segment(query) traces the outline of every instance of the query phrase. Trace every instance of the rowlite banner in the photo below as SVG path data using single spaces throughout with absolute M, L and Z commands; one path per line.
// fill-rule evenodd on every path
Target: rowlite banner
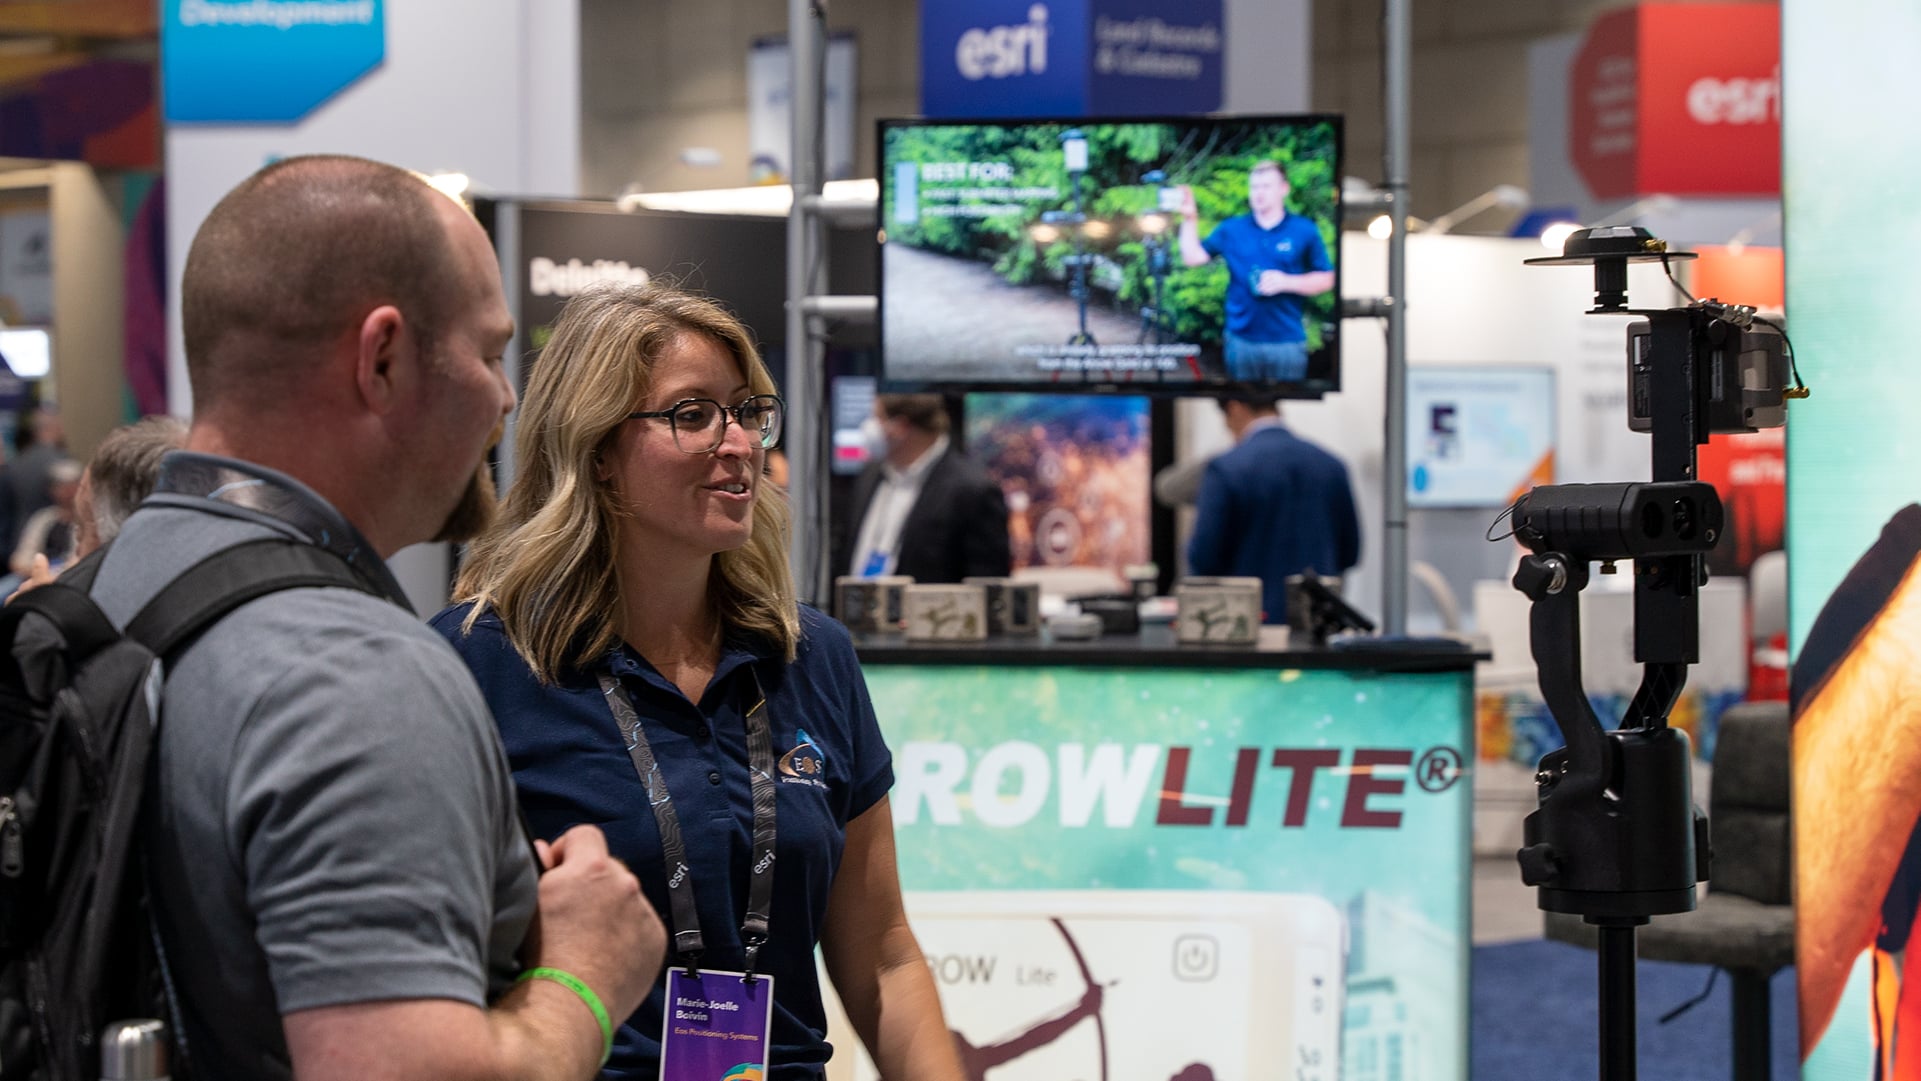
M 295 123 L 384 62 L 384 0 L 163 0 L 162 45 L 165 116 L 169 123 Z
M 995 1081 L 1196 1081 L 1231 1078 L 1465 1080 L 1467 1069 L 1470 672 L 1376 676 L 1337 671 L 867 665 L 874 705 L 894 755 L 898 869 L 915 931 L 940 989 L 947 1022 L 972 1063 L 992 1062 Z
M 924 0 L 922 7 L 922 112 L 929 117 L 1081 116 L 1106 114 L 1169 115 L 1210 112 L 1221 108 L 1225 32 L 1222 0 Z

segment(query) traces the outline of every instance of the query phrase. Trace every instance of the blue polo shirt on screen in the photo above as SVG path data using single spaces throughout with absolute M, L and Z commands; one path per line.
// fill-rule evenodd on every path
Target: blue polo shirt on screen
M 814 955 L 843 848 L 847 823 L 881 801 L 893 784 L 892 766 L 846 629 L 814 609 L 801 608 L 803 637 L 792 665 L 757 640 L 730 640 L 709 687 L 695 704 L 632 649 L 619 645 L 593 669 L 564 672 L 553 685 L 540 685 L 512 647 L 497 616 L 485 612 L 468 635 L 460 631 L 471 605 L 446 609 L 431 621 L 470 666 L 498 724 L 525 813 L 536 835 L 548 840 L 583 822 L 604 830 L 611 851 L 635 872 L 649 901 L 673 930 L 660 836 L 644 789 L 598 683 L 598 672 L 610 670 L 630 696 L 659 765 L 683 830 L 706 948 L 701 967 L 738 970 L 745 965 L 740 933 L 750 874 L 752 805 L 744 711 L 754 703 L 754 670 L 766 695 L 776 764 L 777 858 L 769 942 L 760 952 L 758 971 L 775 977 L 770 1080 L 821 1079 L 830 1053 Z M 663 1015 L 664 980 L 619 1031 L 602 1078 L 657 1078 Z
M 1250 341 L 1264 343 L 1289 343 L 1306 341 L 1302 315 L 1309 298 L 1291 292 L 1262 297 L 1254 288 L 1261 271 L 1278 270 L 1294 275 L 1332 269 L 1318 226 L 1306 217 L 1288 212 L 1273 228 L 1263 229 L 1249 213 L 1222 220 L 1202 242 L 1203 249 L 1224 261 L 1230 274 L 1225 297 L 1225 331 Z

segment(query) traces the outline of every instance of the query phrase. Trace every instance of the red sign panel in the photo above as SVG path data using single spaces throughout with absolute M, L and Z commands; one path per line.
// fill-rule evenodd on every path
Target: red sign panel
M 1570 72 L 1570 156 L 1596 198 L 1605 199 L 1659 193 L 1682 195 L 1773 195 L 1779 192 L 1780 160 L 1779 6 L 1771 3 L 1647 4 L 1611 12 L 1593 23 Z

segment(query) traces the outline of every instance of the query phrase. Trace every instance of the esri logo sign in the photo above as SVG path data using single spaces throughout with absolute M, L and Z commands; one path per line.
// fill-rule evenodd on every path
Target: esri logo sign
M 963 78 L 973 81 L 1046 73 L 1047 68 L 1047 46 L 1049 34 L 1049 9 L 1044 3 L 1035 3 L 1028 10 L 1027 24 L 971 28 L 962 33 L 955 47 L 955 66 Z
M 1780 78 L 1778 64 L 1769 78 L 1727 78 L 1702 77 L 1689 85 L 1686 96 L 1686 107 L 1691 118 L 1702 125 L 1725 124 L 1742 125 L 1780 123 Z

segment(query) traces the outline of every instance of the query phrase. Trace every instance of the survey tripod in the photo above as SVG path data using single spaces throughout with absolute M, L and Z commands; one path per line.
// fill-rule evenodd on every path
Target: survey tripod
M 1629 407 L 1632 426 L 1652 433 L 1651 481 L 1539 486 L 1511 506 L 1514 534 L 1527 549 L 1512 583 L 1530 599 L 1530 642 L 1543 696 L 1566 745 L 1542 758 L 1536 777 L 1538 808 L 1525 819 L 1524 846 L 1517 854 L 1525 884 L 1536 886 L 1543 911 L 1578 915 L 1598 929 L 1600 1076 L 1603 1081 L 1633 1081 L 1636 1075 L 1635 988 L 1636 930 L 1654 916 L 1691 911 L 1710 862 L 1707 819 L 1693 804 L 1688 735 L 1669 726 L 1669 716 L 1699 655 L 1699 592 L 1706 579 L 1704 557 L 1723 531 L 1722 505 L 1713 486 L 1696 480 L 1696 450 L 1712 432 L 1778 425 L 1788 366 L 1750 310 L 1711 302 L 1670 309 L 1633 309 L 1626 304 L 1628 263 L 1685 259 L 1638 227 L 1577 231 L 1560 257 L 1528 260 L 1531 264 L 1593 265 L 1597 300 L 1590 314 L 1631 314 L 1646 320 L 1629 331 Z M 1596 561 L 1605 573 L 1630 560 L 1634 576 L 1634 657 L 1643 667 L 1643 679 L 1617 729 L 1605 730 L 1582 687 L 1579 596 Z

